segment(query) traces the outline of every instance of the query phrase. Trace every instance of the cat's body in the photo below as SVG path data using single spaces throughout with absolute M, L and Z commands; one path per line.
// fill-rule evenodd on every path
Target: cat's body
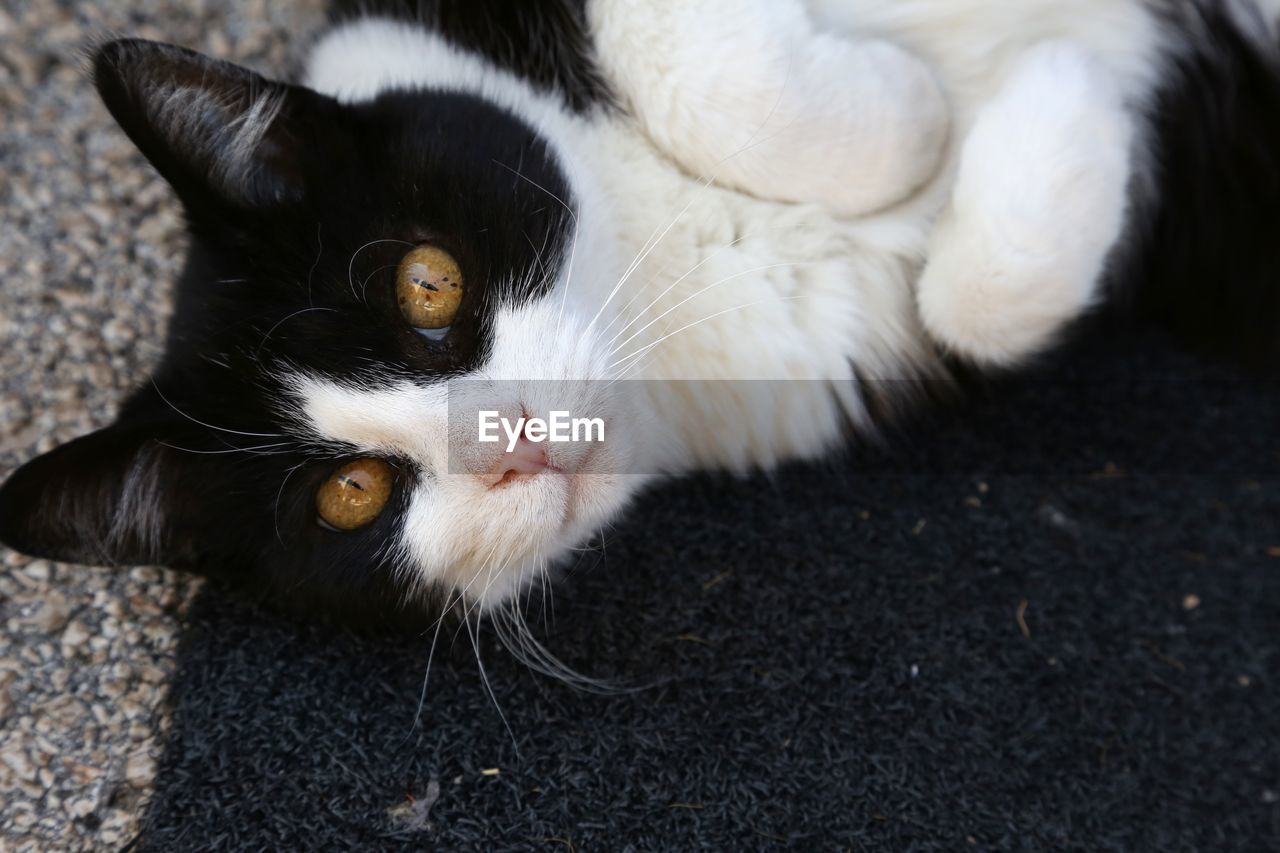
M 777 2 L 560 0 L 517 11 L 442 1 L 406 15 L 359 16 L 339 24 L 312 51 L 303 83 L 335 102 L 139 44 L 108 45 L 97 64 L 107 105 L 186 201 L 198 239 L 164 369 L 122 414 L 122 425 L 18 473 L 3 494 L 5 539 L 28 550 L 91 561 L 157 561 L 244 573 L 289 590 L 307 582 L 316 597 L 383 608 L 433 595 L 497 606 L 613 517 L 649 475 L 712 465 L 740 470 L 826 453 L 923 380 L 946 379 L 952 358 L 1001 369 L 1028 361 L 1104 298 L 1117 270 L 1163 271 L 1151 255 L 1169 211 L 1202 218 L 1221 194 L 1224 216 L 1247 217 L 1252 203 L 1213 174 L 1186 181 L 1188 200 L 1170 196 L 1167 105 L 1205 109 L 1202 85 L 1216 73 L 1241 87 L 1242 113 L 1220 112 L 1205 151 L 1252 151 L 1280 141 L 1277 118 L 1250 116 L 1253 105 L 1280 107 L 1274 0 L 1206 7 L 1169 0 L 824 0 Z M 606 419 L 608 446 L 551 448 L 544 471 L 508 483 L 506 457 L 450 430 L 449 377 L 490 385 L 498 408 L 542 414 L 556 406 Z M 484 290 L 468 300 L 442 345 L 404 335 L 394 310 L 378 306 L 382 273 L 402 247 L 426 241 L 447 246 Z M 344 535 L 312 525 L 314 492 L 337 461 L 354 455 L 394 459 L 400 472 L 389 507 L 368 528 Z M 199 519 L 229 516 L 245 531 L 242 541 L 210 544 Z M 1266 261 L 1257 232 L 1245 228 L 1201 249 L 1239 249 Z M 1253 262 L 1238 268 L 1254 304 L 1273 311 L 1280 288 L 1260 291 Z M 180 491 L 193 478 L 229 479 L 225 494 L 200 497 Z M 1238 165 L 1274 189 L 1278 156 Z M 1207 261 L 1185 244 L 1183 271 L 1192 277 Z M 1267 347 L 1277 340 L 1275 314 L 1259 321 Z M 1273 203 L 1260 201 L 1258 227 L 1276 223 Z M 1200 44 L 1227 32 L 1230 44 Z

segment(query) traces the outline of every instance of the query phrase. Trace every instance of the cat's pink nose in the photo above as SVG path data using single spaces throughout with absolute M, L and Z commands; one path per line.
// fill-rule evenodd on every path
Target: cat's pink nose
M 521 435 L 511 452 L 504 452 L 497 462 L 483 478 L 491 486 L 498 486 L 515 480 L 533 477 L 551 467 L 548 460 L 544 444 L 534 442 Z

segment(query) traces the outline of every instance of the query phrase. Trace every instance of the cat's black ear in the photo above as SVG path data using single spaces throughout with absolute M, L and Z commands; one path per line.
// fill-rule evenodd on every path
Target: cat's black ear
M 183 510 L 166 495 L 170 483 L 183 479 L 182 462 L 158 437 L 173 431 L 169 425 L 148 422 L 125 425 L 117 424 L 69 442 L 21 466 L 0 487 L 0 541 L 25 554 L 62 561 L 101 565 L 168 563 L 181 561 L 184 544 L 175 540 L 175 513 Z
M 309 92 L 269 80 L 249 70 L 178 47 L 139 39 L 114 40 L 100 47 L 93 58 L 94 81 L 106 106 L 134 143 L 188 203 L 203 201 L 210 193 L 233 204 L 255 206 L 286 200 L 302 192 L 297 153 L 304 137 L 298 120 Z

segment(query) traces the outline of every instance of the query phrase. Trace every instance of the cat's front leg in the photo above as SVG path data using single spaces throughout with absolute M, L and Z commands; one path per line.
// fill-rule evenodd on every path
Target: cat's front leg
M 946 348 L 986 364 L 1009 365 L 1046 347 L 1066 324 L 1089 309 L 1096 300 L 1108 255 L 1122 233 L 1127 208 L 1135 123 L 1111 78 L 1083 49 L 1064 43 L 1044 43 L 1027 52 L 995 99 L 983 108 L 963 146 L 954 196 L 932 235 L 927 265 L 917 293 L 925 326 Z
M 855 41 L 816 29 L 798 0 L 593 0 L 588 5 L 598 56 L 610 81 L 654 142 L 690 173 L 765 199 L 820 203 L 845 216 L 871 212 L 901 200 L 935 174 L 951 124 L 948 105 L 928 66 L 904 50 L 880 40 Z

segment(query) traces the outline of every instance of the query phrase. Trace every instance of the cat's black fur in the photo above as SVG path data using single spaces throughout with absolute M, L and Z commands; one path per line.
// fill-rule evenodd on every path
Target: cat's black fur
M 1271 374 L 1280 373 L 1280 50 L 1243 33 L 1221 2 L 1169 4 L 1177 25 L 1193 31 L 1192 46 L 1160 90 L 1154 111 L 1156 203 L 1136 224 L 1135 238 L 1116 279 L 1119 303 L 1174 330 L 1184 341 L 1215 355 L 1240 359 Z
M 336 535 L 314 524 L 314 493 L 345 450 L 293 436 L 279 377 L 291 365 L 333 377 L 448 374 L 477 363 L 489 342 L 488 317 L 499 298 L 521 299 L 552 279 L 570 230 L 565 209 L 551 196 L 572 201 L 568 183 L 534 132 L 501 109 L 472 96 L 399 92 L 353 107 L 175 48 L 125 40 L 102 46 L 95 60 L 95 81 L 114 117 L 176 190 L 188 213 L 193 249 L 178 291 L 176 316 L 155 381 L 128 400 L 115 424 L 20 467 L 0 489 L 0 539 L 25 553 L 98 564 L 162 563 L 263 585 L 296 599 L 382 620 L 392 619 L 403 594 L 398 557 L 383 550 L 397 507 L 357 534 Z M 1159 203 L 1135 232 L 1115 284 L 1141 312 L 1163 319 L 1214 350 L 1242 352 L 1272 366 L 1280 360 L 1280 83 L 1274 46 L 1248 41 L 1214 3 L 1179 7 L 1202 22 L 1206 36 L 1166 82 L 1157 115 Z M 395 5 L 585 111 L 610 99 L 592 64 L 578 0 L 527 4 L 452 1 Z M 390 234 L 439 242 L 456 252 L 471 284 L 448 344 L 415 335 L 395 314 L 391 271 L 404 246 L 368 243 Z M 251 161 L 226 163 L 225 127 L 259 99 L 279 114 Z M 199 108 L 163 113 L 174 83 L 207 91 Z M 393 501 L 401 501 L 413 472 L 405 465 Z
M 336 534 L 315 525 L 314 495 L 345 450 L 296 437 L 279 380 L 293 365 L 338 380 L 450 374 L 467 370 L 482 357 L 491 335 L 486 321 L 496 303 L 532 297 L 554 277 L 569 234 L 566 209 L 548 194 L 572 201 L 570 188 L 539 137 L 508 113 L 470 95 L 389 93 L 372 104 L 348 107 L 306 90 L 272 83 L 233 66 L 174 47 L 122 40 L 102 47 L 95 60 L 95 81 L 114 117 L 177 191 L 186 209 L 193 242 L 165 352 L 152 383 L 127 400 L 115 425 L 65 445 L 16 471 L 0 491 L 0 539 L 23 552 L 95 564 L 157 563 L 264 584 L 297 599 L 390 617 L 404 593 L 396 579 L 398 559 L 384 549 L 397 506 L 357 533 Z M 394 270 L 404 243 L 368 243 L 389 234 L 448 247 L 466 270 L 469 287 L 447 342 L 428 340 L 405 325 L 394 301 Z M 199 142 L 246 108 L 246 99 L 281 97 L 280 113 L 254 162 L 238 164 L 233 189 L 211 177 L 213 152 Z M 194 112 L 179 125 L 156 126 L 157 100 L 166 96 L 159 84 L 175 80 L 206 88 L 230 113 Z M 157 485 L 154 496 L 141 502 L 120 499 L 128 479 Z M 402 466 L 394 500 L 402 500 L 414 469 Z
M 340 0 L 329 5 L 334 22 L 370 15 L 420 23 L 468 51 L 478 53 L 500 68 L 506 69 L 541 88 L 559 94 L 570 108 L 578 112 L 612 103 L 612 97 L 593 60 L 583 0 L 537 0 L 533 2 L 497 2 L 481 0 Z

